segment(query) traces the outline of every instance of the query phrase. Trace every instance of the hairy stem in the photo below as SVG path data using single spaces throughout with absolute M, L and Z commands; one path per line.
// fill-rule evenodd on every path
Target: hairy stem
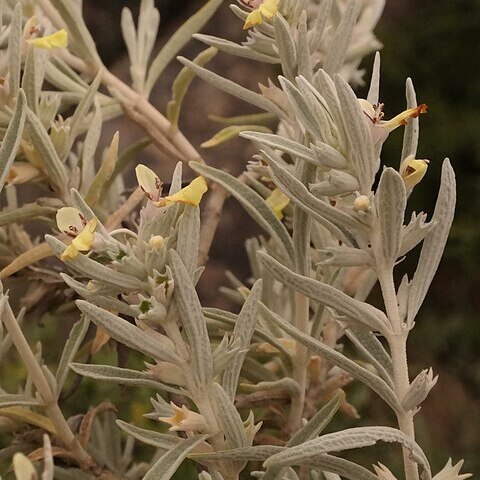
M 62 442 L 75 456 L 79 465 L 86 469 L 92 467 L 94 463 L 93 460 L 76 438 L 61 411 L 59 407 L 55 396 L 51 389 L 43 371 L 28 343 L 17 321 L 8 301 L 4 309 L 3 320 L 5 325 L 10 334 L 12 341 L 24 363 L 45 405 L 45 411 L 55 427 L 58 437 Z
M 292 377 L 297 383 L 299 387 L 299 394 L 293 397 L 286 427 L 286 431 L 290 435 L 300 428 L 304 409 L 307 380 L 308 348 L 298 342 L 297 341 L 295 355 L 293 359 L 293 372 Z M 304 333 L 308 333 L 309 321 L 309 298 L 302 294 L 295 292 L 295 326 Z
M 386 312 L 392 326 L 393 334 L 389 335 L 387 339 L 392 357 L 395 393 L 400 403 L 408 389 L 410 384 L 409 379 L 406 344 L 408 335 L 408 330 L 402 324 L 399 312 L 398 303 L 393 277 L 393 273 L 392 269 L 379 269 L 378 274 L 380 284 L 384 300 Z M 405 411 L 402 407 L 402 410 L 396 413 L 399 429 L 414 441 L 415 439 L 415 433 L 413 415 L 411 411 Z M 406 480 L 418 480 L 419 477 L 417 464 L 410 458 L 408 450 L 404 448 L 403 453 L 404 465 Z

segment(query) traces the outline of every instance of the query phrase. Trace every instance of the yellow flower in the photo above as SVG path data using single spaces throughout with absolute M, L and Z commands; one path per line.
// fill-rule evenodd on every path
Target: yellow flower
M 243 28 L 248 29 L 257 25 L 261 24 L 263 21 L 263 17 L 271 19 L 276 13 L 278 9 L 280 0 L 265 0 L 247 16 L 246 21 Z
M 13 457 L 13 469 L 17 480 L 37 480 L 38 476 L 36 471 L 31 461 L 22 453 L 15 453 Z
M 138 183 L 147 196 L 156 206 L 161 207 L 174 203 L 181 203 L 194 206 L 198 206 L 201 200 L 203 195 L 208 189 L 205 179 L 201 176 L 194 179 L 189 185 L 173 195 L 161 198 L 162 188 L 162 183 L 158 176 L 149 168 L 141 164 L 135 168 Z
M 94 239 L 94 233 L 98 220 L 94 216 L 88 223 L 80 211 L 73 207 L 63 207 L 57 212 L 56 219 L 58 228 L 64 233 L 73 238 L 72 242 L 61 255 L 61 260 L 63 261 L 76 258 L 79 252 L 87 252 L 91 249 Z
M 409 118 L 416 118 L 421 114 L 427 113 L 428 109 L 427 104 L 422 104 L 416 107 L 407 109 L 391 119 L 387 121 L 383 120 L 384 114 L 383 110 L 384 104 L 373 105 L 365 99 L 358 99 L 358 100 L 363 111 L 367 118 L 371 121 L 370 128 L 373 140 L 375 144 L 383 144 L 390 132 L 403 125 L 406 125 Z
M 283 218 L 283 210 L 287 207 L 290 202 L 290 200 L 279 188 L 275 188 L 270 195 L 265 199 L 267 204 L 280 220 Z
M 165 197 L 165 202 L 167 205 L 173 203 L 182 203 L 194 206 L 198 206 L 204 194 L 208 189 L 206 182 L 204 177 L 200 176 L 192 181 L 188 186 L 182 189 L 174 195 Z
M 50 49 L 63 48 L 67 47 L 68 43 L 68 34 L 65 29 L 61 29 L 54 33 L 46 36 L 27 40 L 27 44 L 28 43 L 38 48 L 52 50 Z
M 413 187 L 419 183 L 423 178 L 427 170 L 429 161 L 422 159 L 416 159 L 410 154 L 402 163 L 400 169 L 400 173 L 407 187 Z
M 195 412 L 191 411 L 184 405 L 180 408 L 172 402 L 170 403 L 174 410 L 174 415 L 171 417 L 159 417 L 159 421 L 166 423 L 170 425 L 169 431 L 184 431 L 203 432 L 208 431 L 208 426 L 204 416 Z

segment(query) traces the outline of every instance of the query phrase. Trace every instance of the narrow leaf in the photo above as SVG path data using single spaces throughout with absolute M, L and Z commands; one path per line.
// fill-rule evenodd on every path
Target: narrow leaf
M 186 21 L 170 38 L 152 62 L 150 69 L 147 76 L 145 90 L 147 94 L 151 91 L 154 85 L 166 67 L 170 62 L 178 53 L 190 40 L 193 34 L 197 33 L 213 15 L 223 2 L 223 0 L 209 0 L 206 4 Z
M 250 188 L 242 183 L 234 177 L 223 171 L 204 165 L 194 162 L 189 162 L 192 169 L 208 178 L 217 182 L 242 204 L 246 210 L 255 221 L 278 242 L 279 247 L 283 249 L 286 260 L 294 256 L 292 241 L 288 232 L 285 227 L 266 203 L 262 197 Z
M 432 220 L 436 224 L 428 233 L 424 240 L 416 271 L 413 279 L 411 283 L 408 306 L 408 324 L 413 322 L 423 302 L 439 264 L 446 244 L 451 225 L 453 221 L 456 201 L 456 188 L 455 175 L 448 159 L 443 162 L 441 184 Z
M 88 319 L 83 318 L 74 325 L 71 330 L 68 338 L 63 349 L 62 355 L 56 372 L 57 392 L 57 396 L 59 395 L 66 379 L 70 362 L 74 359 L 88 330 L 89 323 Z
M 224 372 L 222 383 L 230 399 L 234 399 L 242 366 L 253 334 L 254 333 L 258 309 L 258 302 L 261 297 L 263 284 L 261 280 L 257 280 L 251 290 L 247 299 L 244 304 L 236 322 L 233 334 L 235 341 L 235 345 L 239 350 L 232 361 L 229 363 Z
M 26 113 L 25 107 L 26 103 L 26 98 L 24 93 L 20 89 L 18 96 L 14 112 L 2 141 L 0 148 L 0 191 L 2 190 L 10 169 L 14 161 L 21 141 L 25 123 Z
M 157 341 L 155 337 L 141 330 L 127 321 L 113 314 L 91 304 L 83 300 L 77 300 L 76 304 L 81 311 L 86 315 L 98 326 L 102 327 L 109 335 L 125 345 L 142 353 L 152 358 L 177 363 L 179 359 L 173 350 Z
M 201 436 L 196 436 L 184 441 L 169 451 L 164 454 L 146 474 L 143 478 L 143 480 L 170 480 L 181 464 L 187 457 L 189 453 L 202 443 L 204 442 L 207 437 L 205 434 Z
M 203 315 L 200 303 L 191 278 L 182 261 L 178 253 L 174 250 L 170 250 L 170 254 L 171 264 L 175 287 L 174 292 L 183 326 L 187 336 L 192 358 L 191 366 L 194 371 L 194 375 L 199 386 L 206 386 L 211 380 L 213 375 L 212 364 L 212 357 L 210 343 L 205 319 Z

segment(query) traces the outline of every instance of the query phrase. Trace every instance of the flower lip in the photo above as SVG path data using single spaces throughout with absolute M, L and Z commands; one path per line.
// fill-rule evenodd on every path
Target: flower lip
M 181 203 L 194 206 L 198 206 L 204 194 L 208 189 L 208 187 L 204 177 L 200 176 L 196 178 L 188 185 L 176 193 L 163 198 L 161 197 L 162 189 L 162 183 L 158 176 L 149 168 L 144 165 L 140 164 L 135 169 L 138 182 L 140 186 L 150 200 L 158 207 L 164 207 L 174 203 Z
M 250 0 L 244 3 L 248 7 L 253 9 L 247 17 L 243 28 L 248 29 L 260 24 L 263 22 L 263 18 L 272 18 L 276 13 L 278 9 L 280 0 Z
M 87 221 L 80 211 L 73 207 L 62 207 L 57 213 L 56 218 L 58 229 L 73 239 L 70 245 L 68 245 L 60 257 L 62 261 L 76 258 L 79 252 L 87 252 L 91 250 L 94 239 L 94 234 L 98 221 L 96 217 Z

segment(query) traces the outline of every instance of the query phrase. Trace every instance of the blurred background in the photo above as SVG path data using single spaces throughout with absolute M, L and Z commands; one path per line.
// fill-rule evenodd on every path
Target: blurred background
M 380 98 L 385 104 L 386 117 L 390 118 L 405 108 L 405 81 L 408 75 L 413 79 L 419 103 L 428 103 L 429 113 L 421 117 L 420 140 L 418 158 L 430 159 L 428 174 L 411 197 L 411 209 L 432 212 L 437 194 L 442 160 L 449 156 L 457 174 L 459 188 L 457 213 L 445 255 L 417 321 L 409 347 L 412 376 L 430 365 L 441 378 L 417 417 L 419 442 L 429 455 L 434 472 L 442 468 L 449 456 L 455 461 L 465 458 L 465 471 L 480 474 L 480 317 L 480 214 L 480 53 L 479 48 L 480 0 L 387 0 L 384 14 L 376 31 L 377 37 L 383 42 Z M 258 229 L 235 201 L 230 199 L 227 203 L 206 270 L 199 286 L 204 305 L 231 308 L 228 300 L 217 290 L 228 283 L 223 272 L 227 268 L 244 281 L 250 274 L 244 248 L 244 240 L 259 233 Z M 106 65 L 117 75 L 128 82 L 128 61 L 119 26 L 121 10 L 126 5 L 136 14 L 140 0 L 84 0 L 86 20 Z M 196 147 L 222 128 L 208 119 L 208 115 L 234 116 L 252 112 L 249 106 L 229 97 L 197 79 L 188 93 L 180 123 L 181 128 Z M 80 392 L 68 397 L 67 404 L 73 412 L 85 411 L 84 398 L 99 399 L 121 397 L 119 416 L 124 419 L 132 418 L 140 425 L 150 391 L 140 392 L 136 398 L 119 394 L 118 388 L 82 380 Z M 210 63 L 209 68 L 252 89 L 276 72 L 270 67 L 220 54 Z M 253 147 L 243 140 L 235 140 L 217 148 L 201 152 L 210 164 L 238 175 L 254 153 Z M 183 21 L 204 4 L 204 0 L 156 0 L 162 18 L 157 50 Z M 350 398 L 362 415 L 364 424 L 392 423 L 383 405 L 367 392 L 353 387 Z M 226 2 L 202 32 L 240 41 L 245 35 L 238 20 L 229 10 Z M 108 145 L 114 132 L 120 129 L 121 149 L 143 136 L 139 129 L 126 119 L 109 122 L 102 132 L 104 145 Z M 173 61 L 153 91 L 152 101 L 162 112 L 171 96 L 171 83 L 182 66 Z M 383 149 L 382 160 L 388 165 L 398 167 L 403 133 L 399 129 L 390 136 Z M 144 151 L 142 162 L 152 165 L 162 178 L 169 179 L 174 164 L 159 157 L 152 147 Z M 41 338 L 45 345 L 61 345 L 54 329 L 44 327 L 50 320 L 44 315 L 31 339 Z M 191 59 L 205 47 L 193 40 L 182 54 Z M 365 80 L 369 81 L 373 59 L 373 55 L 364 60 Z M 390 466 L 396 463 L 391 451 L 386 448 L 382 461 Z M 415 257 L 400 267 L 402 271 L 413 272 L 415 261 Z M 367 450 L 358 454 L 366 465 L 374 459 Z M 112 352 L 99 353 L 98 362 L 107 362 Z M 45 355 L 53 360 L 58 354 L 53 348 Z M 343 420 L 342 426 L 352 426 L 351 421 Z M 358 95 L 366 94 L 365 87 L 360 87 Z M 8 373 L 17 376 L 10 364 Z M 126 354 L 119 347 L 118 356 Z M 189 178 L 194 174 L 186 171 L 185 176 Z
M 376 32 L 382 42 L 381 101 L 385 103 L 386 118 L 391 117 L 405 108 L 404 86 L 408 75 L 413 79 L 419 101 L 429 104 L 429 113 L 422 116 L 418 157 L 430 159 L 428 174 L 411 199 L 412 209 L 432 212 L 438 190 L 441 162 L 446 157 L 450 158 L 458 176 L 458 201 L 457 214 L 444 258 L 420 314 L 409 345 L 412 376 L 430 364 L 441 378 L 417 418 L 419 442 L 428 450 L 435 471 L 442 467 L 449 455 L 456 461 L 465 457 L 465 471 L 480 474 L 480 296 L 478 292 L 480 284 L 480 52 L 478 39 L 480 24 L 480 0 L 387 0 L 385 10 Z M 229 200 L 212 250 L 209 264 L 200 286 L 204 304 L 226 307 L 229 303 L 218 291 L 218 287 L 227 283 L 223 272 L 226 267 L 243 279 L 248 278 L 249 272 L 243 246 L 245 239 L 259 231 L 234 200 Z M 200 80 L 196 80 L 188 94 L 180 126 L 196 146 L 212 136 L 220 127 L 207 119 L 210 114 L 232 116 L 250 112 L 248 106 L 214 89 Z M 126 5 L 134 11 L 138 8 L 138 0 L 85 0 L 87 22 L 93 31 L 103 58 L 116 75 L 128 78 L 126 54 L 119 28 L 120 9 Z M 257 84 L 276 72 L 267 66 L 220 54 L 211 63 L 209 68 L 250 88 L 257 89 Z M 219 148 L 201 151 L 207 161 L 234 174 L 240 173 L 254 151 L 246 141 L 235 140 Z M 162 19 L 158 47 L 194 11 L 205 3 L 199 0 L 156 0 Z M 230 13 L 226 3 L 203 31 L 240 42 L 244 35 L 235 16 Z M 171 82 L 180 69 L 178 62 L 173 62 L 153 92 L 152 102 L 163 110 L 170 97 Z M 384 146 L 382 158 L 387 165 L 398 166 L 402 136 L 400 129 L 391 135 Z M 367 420 L 386 421 L 382 416 L 383 407 L 369 396 L 359 394 L 357 406 Z M 124 146 L 140 135 L 134 126 L 112 122 L 105 136 L 105 144 L 119 127 Z M 154 149 L 146 151 L 146 161 L 151 162 L 164 178 L 169 178 L 173 165 L 158 158 Z M 191 59 L 204 47 L 193 40 L 182 54 Z M 364 59 L 365 79 L 368 83 L 373 56 Z M 401 269 L 412 272 L 415 264 L 414 258 Z

